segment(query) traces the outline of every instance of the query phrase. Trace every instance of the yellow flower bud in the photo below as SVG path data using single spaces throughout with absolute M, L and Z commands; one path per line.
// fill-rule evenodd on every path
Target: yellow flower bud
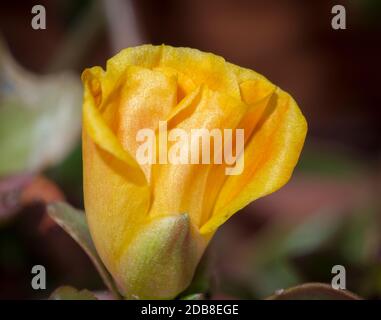
M 229 63 L 219 56 L 187 48 L 146 45 L 125 49 L 108 61 L 106 71 L 99 67 L 87 68 L 82 75 L 84 85 L 83 130 L 84 192 L 86 214 L 93 239 L 100 256 L 125 296 L 131 298 L 173 298 L 189 285 L 197 265 L 209 241 L 219 226 L 236 212 L 254 200 L 278 189 L 288 181 L 296 164 L 305 139 L 307 124 L 296 103 L 289 95 L 252 70 L 242 68 Z M 224 133 L 228 130 L 243 129 L 243 150 L 239 150 L 239 137 L 230 141 L 236 154 L 236 164 L 241 163 L 241 170 L 227 175 L 229 163 L 168 162 L 176 143 L 168 138 L 176 132 L 192 135 L 193 129 L 219 130 Z M 137 158 L 142 143 L 138 137 L 143 129 L 152 131 L 155 137 L 152 163 L 143 163 Z M 181 144 L 179 150 L 186 150 L 185 155 L 199 150 L 199 146 Z M 227 146 L 223 144 L 223 150 L 212 149 L 210 158 L 226 155 Z M 168 134 L 167 140 L 162 138 L 160 125 L 165 121 Z M 230 140 L 223 135 L 223 142 Z M 194 159 L 202 159 L 202 153 Z

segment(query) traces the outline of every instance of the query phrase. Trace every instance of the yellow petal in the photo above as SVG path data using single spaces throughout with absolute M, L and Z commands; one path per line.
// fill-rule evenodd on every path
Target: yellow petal
M 135 160 L 122 146 L 120 142 L 108 126 L 97 107 L 96 102 L 100 103 L 101 95 L 100 88 L 96 79 L 89 69 L 83 73 L 84 90 L 83 109 L 83 125 L 86 132 L 92 139 L 95 143 L 118 159 L 124 162 L 128 166 L 130 178 L 137 184 L 145 184 L 145 179 L 144 174 L 139 165 Z M 94 83 L 96 83 L 96 87 L 94 90 Z
M 208 181 L 210 171 L 214 166 L 211 164 L 169 164 L 154 165 L 153 194 L 153 201 L 149 216 L 172 215 L 182 212 L 188 213 L 193 224 L 198 227 L 204 219 L 205 212 L 204 208 L 209 200 Z M 190 99 L 184 98 L 183 103 L 185 104 L 178 108 L 181 112 L 176 113 L 170 120 L 169 123 L 174 122 L 177 129 L 181 129 L 190 135 L 192 129 L 234 129 L 241 121 L 243 117 L 247 112 L 248 106 L 239 100 L 203 87 L 201 90 L 190 94 Z M 180 113 L 189 109 L 193 110 L 184 116 Z M 189 155 L 195 151 L 189 150 Z M 171 131 L 167 134 L 171 135 Z
M 244 170 L 241 175 L 233 176 L 229 176 L 226 180 L 217 198 L 211 218 L 202 227 L 200 231 L 203 234 L 212 233 L 232 215 L 254 200 L 266 195 L 277 190 L 288 181 L 297 162 L 305 137 L 307 129 L 306 122 L 297 105 L 293 99 L 287 94 L 279 89 L 277 89 L 267 108 L 266 113 L 260 128 L 256 128 L 244 152 Z
M 171 68 L 179 72 L 184 76 L 192 80 L 196 87 L 204 84 L 213 90 L 223 92 L 239 99 L 240 95 L 239 87 L 234 72 L 228 65 L 223 58 L 210 53 L 206 53 L 195 49 L 185 48 L 176 48 L 169 46 L 159 46 L 146 45 L 138 47 L 125 49 L 108 61 L 106 70 L 114 75 L 123 73 L 127 66 L 133 65 L 151 69 L 160 67 Z
M 174 76 L 167 76 L 160 72 L 138 67 L 128 67 L 125 71 L 120 80 L 121 86 L 116 88 L 114 92 L 114 98 L 111 100 L 110 105 L 104 106 L 105 112 L 109 113 L 114 112 L 114 125 L 115 133 L 125 150 L 135 156 L 136 151 L 141 143 L 136 141 L 136 136 L 140 129 L 146 129 L 157 130 L 159 121 L 165 120 L 177 102 L 177 78 Z M 142 167 L 148 181 L 150 180 L 150 165 L 147 164 Z
M 87 218 L 92 236 L 97 250 L 106 266 L 113 276 L 118 278 L 118 271 L 120 267 L 119 259 L 133 237 L 138 233 L 146 218 L 150 202 L 150 190 L 147 184 L 138 185 L 132 181 L 130 174 L 130 167 L 124 162 L 106 151 L 93 142 L 85 130 L 83 131 L 83 177 L 85 209 Z
M 146 218 L 150 202 L 150 189 L 146 182 L 143 172 L 133 157 L 123 147 L 103 116 L 100 109 L 102 103 L 107 95 L 107 90 L 103 91 L 104 87 L 103 76 L 101 68 L 94 68 L 85 71 L 82 76 L 85 88 L 83 106 L 83 165 L 84 195 L 86 214 L 90 229 L 97 250 L 106 266 L 114 277 L 118 278 L 119 258 Z
M 259 127 L 262 119 L 266 117 L 266 110 L 271 99 L 275 92 L 276 88 L 273 84 L 261 77 L 254 80 L 253 79 L 243 81 L 240 86 L 242 100 L 248 105 L 247 110 L 237 127 L 244 129 L 244 140 L 246 145 L 255 129 Z M 202 222 L 201 220 L 202 225 L 208 221 L 213 213 L 214 208 L 217 197 L 222 187 L 224 182 L 228 177 L 225 170 L 226 164 L 215 165 L 210 170 L 207 185 L 207 201 L 205 201 L 203 209 L 204 211 Z

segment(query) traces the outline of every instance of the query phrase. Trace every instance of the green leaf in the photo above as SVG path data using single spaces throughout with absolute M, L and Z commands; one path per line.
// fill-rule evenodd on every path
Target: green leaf
M 273 260 L 267 262 L 253 267 L 255 271 L 253 276 L 249 278 L 248 283 L 255 298 L 258 298 L 266 296 L 270 294 L 280 287 L 288 287 L 296 285 L 302 281 L 300 275 L 295 267 L 285 258 L 278 257 Z
M 86 289 L 80 290 L 75 289 L 74 287 L 68 286 L 61 286 L 54 291 L 49 298 L 51 300 L 97 300 L 97 299 L 93 293 Z
M 362 161 L 354 157 L 347 152 L 341 151 L 340 148 L 330 146 L 322 145 L 315 146 L 311 143 L 307 143 L 302 153 L 298 165 L 298 169 L 302 172 L 320 176 L 329 176 L 339 178 L 346 178 L 363 173 L 366 169 L 366 164 Z
M 273 295 L 267 298 L 266 300 L 361 300 L 361 298 L 347 290 L 333 289 L 330 285 L 321 283 L 308 283 L 283 290 L 279 290 Z
M 211 288 L 211 276 L 210 269 L 211 271 L 210 258 L 210 251 L 211 250 L 207 249 L 200 261 L 197 267 L 191 283 L 187 289 L 180 293 L 179 298 L 184 299 L 183 297 L 189 297 L 195 295 L 208 294 Z
M 267 264 L 275 259 L 299 256 L 310 254 L 328 243 L 335 235 L 343 222 L 338 215 L 335 215 L 333 209 L 328 209 L 316 213 L 296 225 L 294 223 L 286 225 L 283 222 L 279 223 L 275 223 L 265 230 L 256 238 L 256 248 L 253 259 L 256 264 Z
M 205 299 L 205 295 L 201 293 L 195 293 L 197 294 L 192 294 L 181 297 L 180 300 L 203 300 Z
M 48 205 L 48 213 L 52 219 L 64 229 L 85 251 L 93 263 L 99 273 L 105 284 L 117 299 L 121 297 L 111 276 L 106 269 L 97 253 L 90 234 L 84 212 L 73 208 L 67 204 L 62 202 L 59 202 Z
M 282 248 L 287 255 L 298 256 L 305 255 L 313 252 L 329 241 L 337 232 L 342 223 L 341 218 L 334 214 L 334 209 L 327 209 L 313 215 L 292 229 L 281 243 Z

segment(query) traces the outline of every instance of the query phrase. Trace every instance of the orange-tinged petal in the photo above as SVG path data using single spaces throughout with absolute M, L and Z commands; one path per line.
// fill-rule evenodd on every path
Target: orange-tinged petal
M 136 140 L 136 136 L 140 129 L 150 129 L 156 131 L 158 127 L 159 121 L 165 120 L 177 102 L 177 78 L 174 76 L 167 76 L 160 72 L 138 67 L 128 67 L 122 78 L 123 85 L 119 88 L 119 99 L 111 102 L 118 107 L 115 108 L 117 121 L 114 122 L 116 127 L 116 134 L 124 149 L 135 155 L 138 148 L 141 143 Z M 147 164 L 142 166 L 148 181 L 150 180 L 150 172 L 151 166 Z M 111 106 L 105 106 L 107 110 Z
M 108 126 L 97 107 L 96 102 L 100 94 L 97 90 L 94 96 L 93 88 L 91 88 L 94 79 L 88 72 L 84 72 L 83 78 L 85 90 L 84 89 L 83 108 L 83 125 L 85 130 L 95 143 L 118 159 L 126 163 L 129 168 L 129 173 L 131 177 L 137 184 L 145 184 L 145 177 L 139 165 L 135 160 L 122 146 L 120 142 Z
M 287 182 L 290 177 L 299 157 L 300 152 L 303 145 L 307 129 L 306 122 L 297 105 L 293 99 L 286 93 L 278 89 L 274 98 L 269 104 L 267 112 L 269 113 L 260 128 L 257 128 L 244 151 L 245 169 L 241 175 L 233 176 L 229 176 L 226 180 L 217 198 L 211 218 L 202 227 L 200 232 L 204 234 L 212 233 L 232 215 L 254 200 L 266 195 L 277 190 Z
M 188 164 L 162 164 L 154 166 L 153 193 L 153 201 L 149 216 L 171 215 L 185 212 L 189 214 L 191 221 L 198 228 L 203 220 L 205 201 L 208 201 L 207 197 L 208 191 L 208 177 L 213 165 L 209 164 L 190 164 L 190 156 L 195 150 L 189 149 L 189 159 Z M 189 117 L 176 119 L 179 113 L 170 120 L 177 122 L 176 129 L 182 129 L 190 135 L 192 129 L 234 129 L 240 123 L 248 108 L 248 106 L 239 100 L 211 90 L 204 86 L 201 92 L 201 97 L 197 94 L 193 94 L 191 99 L 188 100 L 187 107 L 183 106 L 181 110 L 189 108 L 193 110 Z
M 239 99 L 240 95 L 239 87 L 234 72 L 225 61 L 222 57 L 209 53 L 202 52 L 198 50 L 189 48 L 176 48 L 169 46 L 160 46 L 144 45 L 136 48 L 128 48 L 123 50 L 107 62 L 107 71 L 114 75 L 123 73 L 126 67 L 130 65 L 134 65 L 152 69 L 160 67 L 171 68 L 178 71 L 184 76 L 192 80 L 195 86 L 206 85 L 213 90 L 223 92 Z
M 266 110 L 270 101 L 276 90 L 276 87 L 271 83 L 262 77 L 254 80 L 246 80 L 240 84 L 241 95 L 242 99 L 248 106 L 246 111 L 237 127 L 245 130 L 245 145 L 247 143 L 255 129 L 260 125 L 261 120 L 266 119 Z M 224 182 L 228 177 L 225 170 L 226 164 L 216 165 L 210 170 L 207 184 L 208 186 L 208 195 L 203 208 L 204 212 L 203 217 L 202 224 L 206 223 L 209 219 L 214 209 L 215 202 Z
M 176 77 L 177 79 L 177 100 L 180 101 L 186 96 L 197 88 L 193 80 L 186 75 L 182 72 L 173 68 L 161 66 L 152 69 L 158 71 L 168 76 Z

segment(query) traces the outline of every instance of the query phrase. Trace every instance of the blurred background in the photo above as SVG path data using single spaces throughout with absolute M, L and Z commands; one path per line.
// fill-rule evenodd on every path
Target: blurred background
M 363 297 L 373 299 L 381 298 L 381 155 L 380 70 L 381 2 L 377 0 L 320 1 L 274 0 L 182 0 L 142 0 L 138 1 L 106 0 L 48 0 L 26 1 L 2 1 L 0 13 L 0 288 L 0 299 L 30 299 L 47 298 L 56 287 L 65 284 L 97 291 L 104 291 L 104 285 L 90 261 L 77 244 L 45 214 L 44 203 L 64 199 L 77 208 L 83 208 L 80 133 L 82 88 L 79 79 L 82 70 L 93 65 L 104 66 L 107 59 L 124 47 L 147 43 L 194 47 L 223 56 L 226 60 L 259 72 L 288 92 L 296 99 L 308 121 L 309 131 L 300 161 L 290 182 L 277 193 L 255 202 L 236 215 L 219 230 L 209 249 L 209 272 L 195 281 L 200 290 L 208 290 L 213 298 L 262 299 L 281 289 L 308 282 L 331 283 L 333 266 L 340 264 L 346 268 L 346 288 Z M 31 269 L 36 263 L 45 266 L 47 273 L 47 290 L 34 291 L 31 287 Z M 35 30 L 31 27 L 32 7 L 38 3 L 46 8 L 46 30 Z M 332 6 L 342 4 L 346 9 L 346 30 L 335 30 L 331 28 Z

